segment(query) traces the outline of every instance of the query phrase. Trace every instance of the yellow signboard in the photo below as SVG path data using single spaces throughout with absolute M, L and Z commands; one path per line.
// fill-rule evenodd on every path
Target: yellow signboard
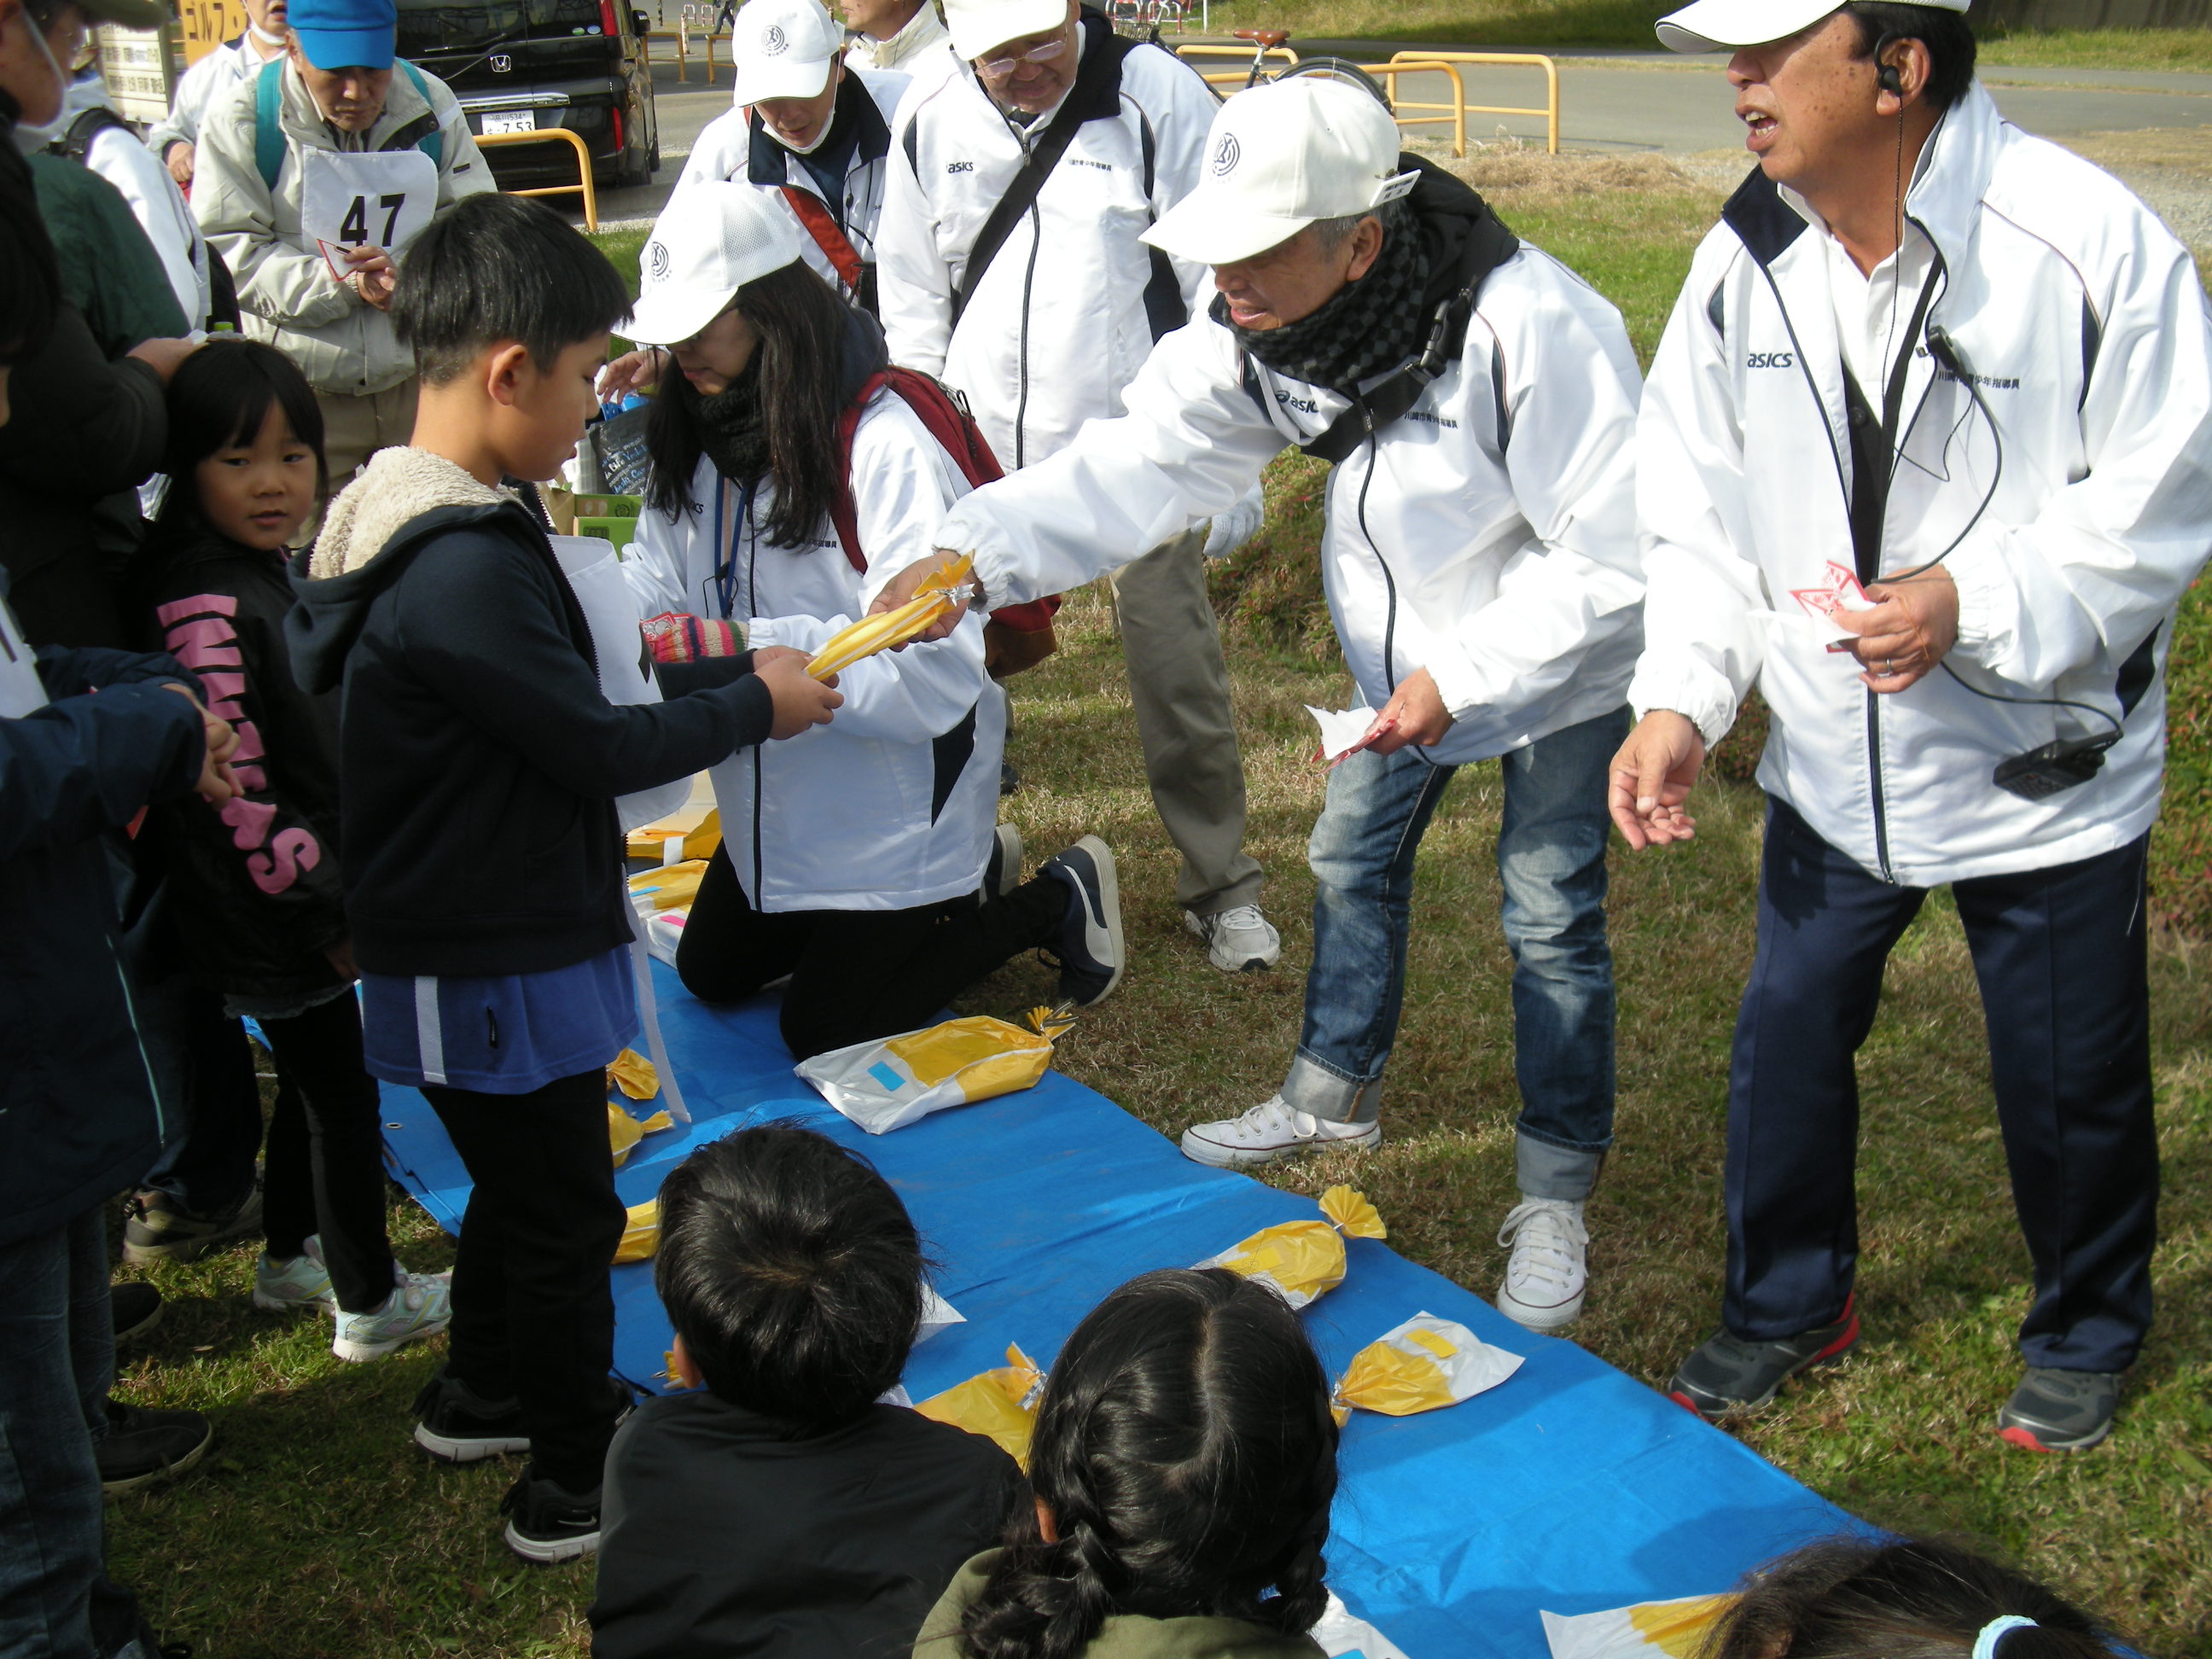
M 242 34 L 250 22 L 240 0 L 180 0 L 179 8 L 185 61 L 188 66 L 219 46 Z

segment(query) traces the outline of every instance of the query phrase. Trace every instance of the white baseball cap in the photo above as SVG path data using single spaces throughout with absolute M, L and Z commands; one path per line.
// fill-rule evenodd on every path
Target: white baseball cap
M 845 43 L 845 31 L 818 0 L 751 0 L 737 13 L 732 27 L 731 52 L 736 70 L 732 97 L 736 106 L 747 106 L 768 99 L 816 97 L 828 87 L 834 59 Z
M 1789 38 L 1840 9 L 1839 0 L 1696 0 L 1656 22 L 1657 37 L 1663 45 L 1680 52 L 1700 52 L 1760 45 Z M 1965 14 L 1972 0 L 1914 0 L 1914 3 Z
M 748 185 L 720 181 L 700 181 L 679 187 L 655 222 L 640 258 L 641 291 L 624 333 L 641 344 L 672 345 L 694 337 L 721 313 L 742 286 L 800 258 L 798 227 L 792 216 L 762 191 Z
M 1217 266 L 1251 257 L 1284 242 L 1315 222 L 1367 212 L 1409 192 L 1419 174 L 1400 170 L 1400 131 L 1393 117 L 1371 94 L 1346 82 L 1302 76 L 1241 91 L 1228 100 L 1212 121 L 1198 185 L 1141 238 L 1178 258 Z
M 968 61 L 983 58 L 992 50 L 1010 41 L 1059 29 L 1067 21 L 1067 0 L 944 0 L 945 19 L 955 52 Z

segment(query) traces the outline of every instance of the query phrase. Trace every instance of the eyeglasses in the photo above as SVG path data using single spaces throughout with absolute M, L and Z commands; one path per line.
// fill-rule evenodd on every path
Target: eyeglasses
M 1063 37 L 1018 53 L 1001 58 L 975 60 L 979 72 L 999 79 L 1009 76 L 1024 64 L 1048 62 L 1061 55 L 1066 49 L 1068 43 Z

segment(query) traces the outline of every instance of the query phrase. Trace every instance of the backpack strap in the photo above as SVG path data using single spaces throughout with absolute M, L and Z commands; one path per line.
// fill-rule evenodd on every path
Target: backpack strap
M 255 154 L 257 167 L 266 188 L 274 193 L 286 149 L 279 119 L 282 76 L 286 59 L 281 56 L 266 63 L 257 74 L 255 94 Z
M 104 104 L 81 112 L 60 137 L 46 146 L 48 152 L 82 165 L 86 163 L 90 144 L 101 131 L 112 128 L 130 132 L 129 125 Z
M 1022 217 L 1026 215 L 1080 126 L 1089 120 L 1118 114 L 1122 60 L 1139 43 L 1117 36 L 1102 15 L 1086 9 L 1079 15 L 1084 37 L 1081 64 L 1070 92 L 985 222 L 969 252 L 962 280 L 952 297 L 951 321 L 956 328 L 988 269 Z M 908 150 L 910 164 L 915 155 L 909 123 Z
M 816 195 L 799 186 L 786 184 L 777 187 L 805 231 L 830 261 L 849 295 L 858 295 L 862 286 L 865 264 L 837 223 L 830 208 Z
M 403 58 L 396 60 L 428 108 L 422 115 L 398 128 L 380 148 L 389 153 L 411 148 L 418 149 L 442 172 L 443 148 L 442 122 L 430 95 L 427 78 L 414 64 Z

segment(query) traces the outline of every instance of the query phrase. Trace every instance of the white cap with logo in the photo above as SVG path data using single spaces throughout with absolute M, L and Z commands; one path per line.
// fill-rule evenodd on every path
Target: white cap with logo
M 845 31 L 818 0 L 751 0 L 735 15 L 730 47 L 736 70 L 732 102 L 742 107 L 768 99 L 817 97 L 828 87 L 833 59 L 845 43 Z
M 1680 52 L 1699 52 L 1759 45 L 1785 40 L 1841 9 L 1838 0 L 1698 0 L 1660 20 L 1656 27 L 1661 43 Z M 1914 3 L 1963 13 L 1968 10 L 1972 0 L 1914 0 Z
M 793 216 L 750 185 L 702 180 L 679 188 L 655 222 L 640 258 L 641 290 L 625 333 L 641 344 L 672 345 L 694 337 L 718 317 L 744 285 L 799 259 L 799 228 Z
M 945 19 L 956 54 L 969 61 L 984 57 L 993 49 L 1008 42 L 1058 29 L 1068 21 L 1067 0 L 944 0 Z
M 1227 101 L 1213 119 L 1198 185 L 1141 238 L 1182 259 L 1216 266 L 1250 258 L 1286 240 L 1316 222 L 1365 213 L 1410 192 L 1419 174 L 1400 170 L 1400 134 L 1395 118 L 1371 94 L 1344 82 L 1301 76 L 1239 92 Z

